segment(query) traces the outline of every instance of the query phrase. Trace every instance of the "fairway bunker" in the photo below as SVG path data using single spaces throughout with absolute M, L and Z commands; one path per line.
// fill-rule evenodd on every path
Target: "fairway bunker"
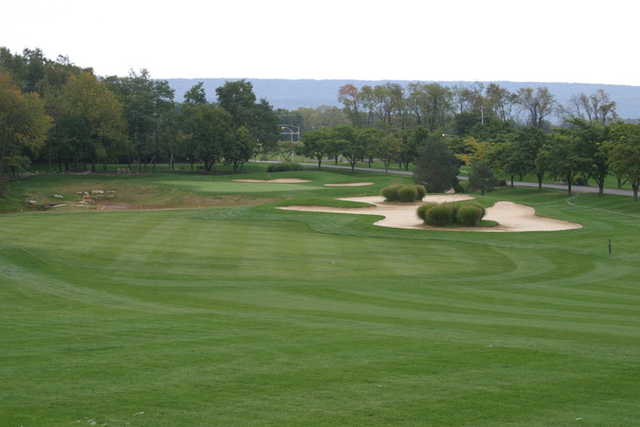
M 354 182 L 350 183 L 344 183 L 328 184 L 324 184 L 324 186 L 329 187 L 354 187 L 369 186 L 375 184 L 372 182 Z
M 304 183 L 311 182 L 310 180 L 295 178 L 280 178 L 276 179 L 267 180 L 253 179 L 234 179 L 233 182 L 248 183 L 280 183 L 287 184 Z
M 346 198 L 341 198 L 337 200 L 368 203 L 373 206 L 360 208 L 341 208 L 317 206 L 290 206 L 280 207 L 278 209 L 311 212 L 360 214 L 384 216 L 384 218 L 373 224 L 378 226 L 405 229 L 487 232 L 519 232 L 542 231 L 559 231 L 583 228 L 580 224 L 544 217 L 536 216 L 534 208 L 523 205 L 505 201 L 498 202 L 488 209 L 484 219 L 497 222 L 498 226 L 492 227 L 431 227 L 423 224 L 416 214 L 417 207 L 426 202 L 439 203 L 460 201 L 474 199 L 470 196 L 457 194 L 445 194 L 443 195 L 426 195 L 420 203 L 391 203 L 385 202 L 383 197 L 377 196 Z

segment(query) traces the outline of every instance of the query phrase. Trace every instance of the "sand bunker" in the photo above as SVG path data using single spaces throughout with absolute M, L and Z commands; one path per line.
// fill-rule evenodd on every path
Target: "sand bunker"
M 387 203 L 382 196 L 343 198 L 338 200 L 370 203 L 371 207 L 355 208 L 342 208 L 315 206 L 290 206 L 282 207 L 278 209 L 315 212 L 362 214 L 384 216 L 384 219 L 377 221 L 374 225 L 394 228 L 409 229 L 487 232 L 517 232 L 540 231 L 556 231 L 583 228 L 579 224 L 543 217 L 536 216 L 534 208 L 510 202 L 498 202 L 488 209 L 484 219 L 496 221 L 499 225 L 495 227 L 470 227 L 448 228 L 426 226 L 416 215 L 416 208 L 425 202 L 434 202 L 439 203 L 474 199 L 470 196 L 458 194 L 447 194 L 443 195 L 428 195 L 424 197 L 422 203 Z
M 310 180 L 294 178 L 280 178 L 276 179 L 267 180 L 251 179 L 234 179 L 233 182 L 254 183 L 302 183 L 311 182 Z
M 329 184 L 324 184 L 324 186 L 329 187 L 354 187 L 369 186 L 375 184 L 372 182 L 355 182 L 351 183 L 347 183 Z

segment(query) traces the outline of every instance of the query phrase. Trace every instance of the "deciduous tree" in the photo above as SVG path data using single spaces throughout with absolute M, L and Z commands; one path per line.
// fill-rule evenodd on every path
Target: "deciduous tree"
M 12 174 L 16 174 L 29 163 L 29 158 L 25 156 L 26 150 L 37 151 L 44 143 L 48 131 L 51 125 L 51 118 L 46 114 L 43 102 L 37 94 L 22 94 L 7 74 L 0 73 L 0 174 L 9 169 Z

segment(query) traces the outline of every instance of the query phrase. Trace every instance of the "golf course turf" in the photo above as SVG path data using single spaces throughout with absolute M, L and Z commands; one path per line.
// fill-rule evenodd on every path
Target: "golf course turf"
M 487 233 L 392 229 L 373 226 L 377 216 L 298 212 L 275 209 L 287 205 L 359 206 L 336 198 L 377 195 L 382 187 L 409 179 L 365 173 L 299 171 L 267 174 L 262 166 L 252 166 L 250 173 L 224 176 L 162 174 L 134 177 L 99 176 L 37 176 L 10 183 L 6 197 L 0 202 L 0 309 L 0 426 L 248 426 L 422 426 L 632 426 L 640 421 L 640 204 L 627 197 L 583 195 L 568 198 L 564 192 L 527 189 L 502 189 L 476 199 L 486 207 L 503 200 L 533 206 L 539 215 L 580 223 L 583 229 L 557 232 Z M 91 208 L 66 207 L 45 212 L 26 211 L 23 202 L 27 197 L 45 201 L 57 192 L 72 200 L 76 192 L 98 188 L 116 190 L 117 200 L 148 210 L 101 211 Z M 301 178 L 311 182 L 292 184 L 232 182 L 236 179 Z M 368 187 L 325 187 L 325 183 L 375 182 Z M 608 254 L 608 239 L 613 243 L 613 255 Z

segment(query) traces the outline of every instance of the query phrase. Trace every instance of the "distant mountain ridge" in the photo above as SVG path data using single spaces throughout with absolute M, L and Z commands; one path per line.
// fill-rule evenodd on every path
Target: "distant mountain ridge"
M 260 79 L 246 78 L 253 84 L 254 90 L 258 98 L 266 98 L 275 108 L 296 109 L 302 107 L 317 107 L 321 105 L 338 106 L 337 94 L 340 87 L 346 84 L 353 84 L 358 87 L 366 85 L 376 85 L 388 82 L 395 83 L 405 86 L 412 81 L 402 80 L 322 80 L 300 79 Z M 512 91 L 525 87 L 533 87 L 546 86 L 554 95 L 559 103 L 566 104 L 571 96 L 580 93 L 592 94 L 599 89 L 604 89 L 617 104 L 617 111 L 621 118 L 628 119 L 640 119 L 640 86 L 574 83 L 511 82 L 502 81 L 480 83 L 496 83 Z M 176 93 L 176 99 L 181 102 L 185 92 L 199 81 L 203 81 L 208 96 L 211 100 L 215 99 L 215 89 L 227 81 L 240 80 L 237 78 L 204 78 L 200 79 L 166 79 Z M 445 86 L 451 86 L 456 85 L 469 86 L 476 82 L 460 81 L 434 81 Z

